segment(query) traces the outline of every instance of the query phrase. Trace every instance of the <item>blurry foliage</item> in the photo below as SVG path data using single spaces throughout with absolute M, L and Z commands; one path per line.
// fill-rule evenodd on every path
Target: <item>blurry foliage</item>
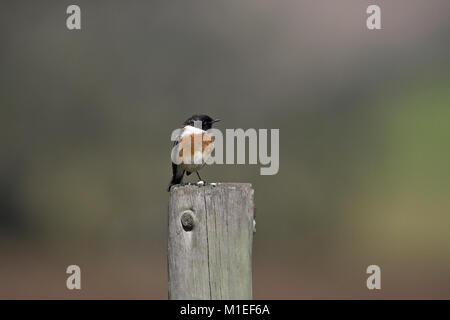
M 343 1 L 341 11 L 330 10 L 329 3 L 321 1 L 281 2 L 262 1 L 199 2 L 95 2 L 80 1 L 84 14 L 82 32 L 70 33 L 63 28 L 65 6 L 42 1 L 38 16 L 33 5 L 23 6 L 16 1 L 0 12 L 0 21 L 16 27 L 1 28 L 0 70 L 0 235 L 3 247 L 12 242 L 111 250 L 164 252 L 168 195 L 165 190 L 170 177 L 170 132 L 192 113 L 202 112 L 223 119 L 218 128 L 280 128 L 280 170 L 277 176 L 260 176 L 258 165 L 214 166 L 204 169 L 202 176 L 209 181 L 251 182 L 254 186 L 257 212 L 256 255 L 284 254 L 307 264 L 318 258 L 344 264 L 350 259 L 387 261 L 430 257 L 439 263 L 448 262 L 449 226 L 450 95 L 448 2 L 437 1 L 431 12 L 425 3 L 408 6 L 385 2 L 387 31 L 369 33 L 360 28 L 364 2 Z M 403 16 L 396 20 L 389 16 L 394 11 L 390 5 L 401 11 Z

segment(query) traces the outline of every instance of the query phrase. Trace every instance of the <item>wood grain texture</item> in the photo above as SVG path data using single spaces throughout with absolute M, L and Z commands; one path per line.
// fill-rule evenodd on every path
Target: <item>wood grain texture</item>
M 215 186 L 176 186 L 172 188 L 169 203 L 168 234 L 168 264 L 169 286 L 169 299 L 252 299 L 252 254 L 254 198 L 251 184 L 235 183 L 222 183 Z

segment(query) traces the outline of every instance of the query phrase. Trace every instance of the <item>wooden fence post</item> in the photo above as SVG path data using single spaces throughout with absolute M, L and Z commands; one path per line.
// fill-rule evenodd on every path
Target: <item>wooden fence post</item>
M 244 183 L 219 183 L 215 186 L 209 185 L 200 187 L 195 185 L 179 186 L 172 187 L 169 203 L 168 234 L 168 263 L 169 299 L 252 299 L 252 252 L 254 204 L 253 196 L 254 192 L 250 184 Z

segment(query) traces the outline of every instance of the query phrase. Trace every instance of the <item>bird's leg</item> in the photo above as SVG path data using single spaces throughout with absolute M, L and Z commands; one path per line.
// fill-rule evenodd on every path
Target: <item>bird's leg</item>
M 198 175 L 199 181 L 196 183 L 199 185 L 204 185 L 205 184 L 205 180 L 204 182 L 203 180 L 200 176 L 198 172 L 199 171 L 196 171 L 197 177 Z

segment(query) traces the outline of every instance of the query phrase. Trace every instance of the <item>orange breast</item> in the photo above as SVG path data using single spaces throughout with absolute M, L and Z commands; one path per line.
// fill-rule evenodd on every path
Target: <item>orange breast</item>
M 180 139 L 179 144 L 179 157 L 184 157 L 184 151 L 188 152 L 188 156 L 193 157 L 195 153 L 200 151 L 203 153 L 208 153 L 208 150 L 210 150 L 214 141 L 214 136 L 210 134 L 206 133 L 199 134 L 190 134 L 185 136 Z

